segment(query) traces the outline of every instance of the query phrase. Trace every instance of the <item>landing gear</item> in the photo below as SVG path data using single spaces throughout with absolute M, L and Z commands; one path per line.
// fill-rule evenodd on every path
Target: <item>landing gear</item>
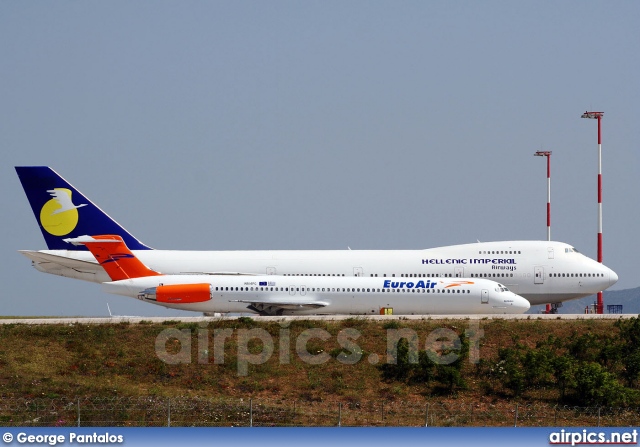
M 561 302 L 557 303 L 551 303 L 551 304 L 547 306 L 547 311 L 544 313 L 549 314 L 556 314 L 558 313 L 558 309 L 563 306 L 563 303 Z

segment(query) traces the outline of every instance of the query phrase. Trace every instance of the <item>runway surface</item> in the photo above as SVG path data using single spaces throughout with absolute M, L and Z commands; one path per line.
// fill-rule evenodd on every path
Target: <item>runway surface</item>
M 256 321 L 273 322 L 304 320 L 340 320 L 353 319 L 375 321 L 404 320 L 604 320 L 628 319 L 637 317 L 637 314 L 533 314 L 508 315 L 392 315 L 358 316 L 353 315 L 327 316 L 249 316 Z M 111 317 L 76 317 L 54 318 L 10 318 L 0 319 L 0 324 L 17 324 L 36 325 L 59 324 L 107 324 L 130 323 L 161 323 L 174 321 L 184 323 L 195 323 L 237 319 L 242 317 L 236 316 L 208 316 L 186 317 L 147 317 L 125 316 L 115 316 Z

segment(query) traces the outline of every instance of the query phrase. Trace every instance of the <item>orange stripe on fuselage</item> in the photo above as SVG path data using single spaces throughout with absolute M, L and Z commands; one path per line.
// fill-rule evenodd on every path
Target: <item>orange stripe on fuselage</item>
M 113 281 L 125 279 L 160 275 L 160 273 L 153 271 L 143 264 L 128 248 L 121 237 L 117 235 L 100 235 L 96 236 L 91 236 L 95 239 L 102 239 L 106 242 L 85 242 L 84 244 L 89 250 L 104 269 Z
M 444 287 L 444 288 L 457 287 L 463 285 L 470 285 L 475 283 L 472 281 L 457 281 L 454 283 L 452 283 Z

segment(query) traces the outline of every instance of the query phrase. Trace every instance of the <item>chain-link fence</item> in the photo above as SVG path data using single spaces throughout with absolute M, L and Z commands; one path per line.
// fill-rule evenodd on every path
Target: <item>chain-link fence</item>
M 71 398 L 1 398 L 0 403 L 0 426 L 203 426 L 305 426 L 309 427 L 330 426 L 448 426 L 453 427 L 482 426 L 640 426 L 640 408 L 581 407 L 501 403 L 491 404 L 467 404 L 436 402 L 419 402 L 383 401 L 369 402 L 303 401 L 270 399 L 170 398 L 153 397 L 135 398 Z

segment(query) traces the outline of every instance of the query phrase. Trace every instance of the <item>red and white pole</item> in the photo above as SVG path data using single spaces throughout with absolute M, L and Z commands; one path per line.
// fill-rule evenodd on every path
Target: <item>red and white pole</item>
M 551 220 L 550 213 L 551 207 L 550 209 L 551 203 L 550 205 L 551 200 L 550 181 L 550 164 L 551 150 L 546 154 L 547 160 L 547 240 L 551 242 Z
M 551 200 L 550 181 L 550 159 L 552 152 L 550 151 L 537 151 L 533 156 L 543 156 L 547 157 L 547 240 L 550 241 L 551 239 L 551 226 L 550 209 L 551 211 L 550 204 Z
M 603 262 L 602 244 L 602 155 L 601 132 L 601 122 L 604 112 L 586 112 L 580 117 L 584 118 L 597 119 L 598 127 L 598 224 L 597 247 L 597 261 L 601 263 Z M 602 291 L 597 294 L 597 307 L 596 312 L 599 314 L 603 314 L 604 307 Z
M 537 151 L 533 156 L 545 156 L 547 160 L 547 240 L 550 241 L 551 239 L 551 231 L 550 204 L 551 200 L 550 183 L 550 159 L 552 152 L 550 151 Z M 546 313 L 551 313 L 551 304 L 547 304 L 546 309 Z

